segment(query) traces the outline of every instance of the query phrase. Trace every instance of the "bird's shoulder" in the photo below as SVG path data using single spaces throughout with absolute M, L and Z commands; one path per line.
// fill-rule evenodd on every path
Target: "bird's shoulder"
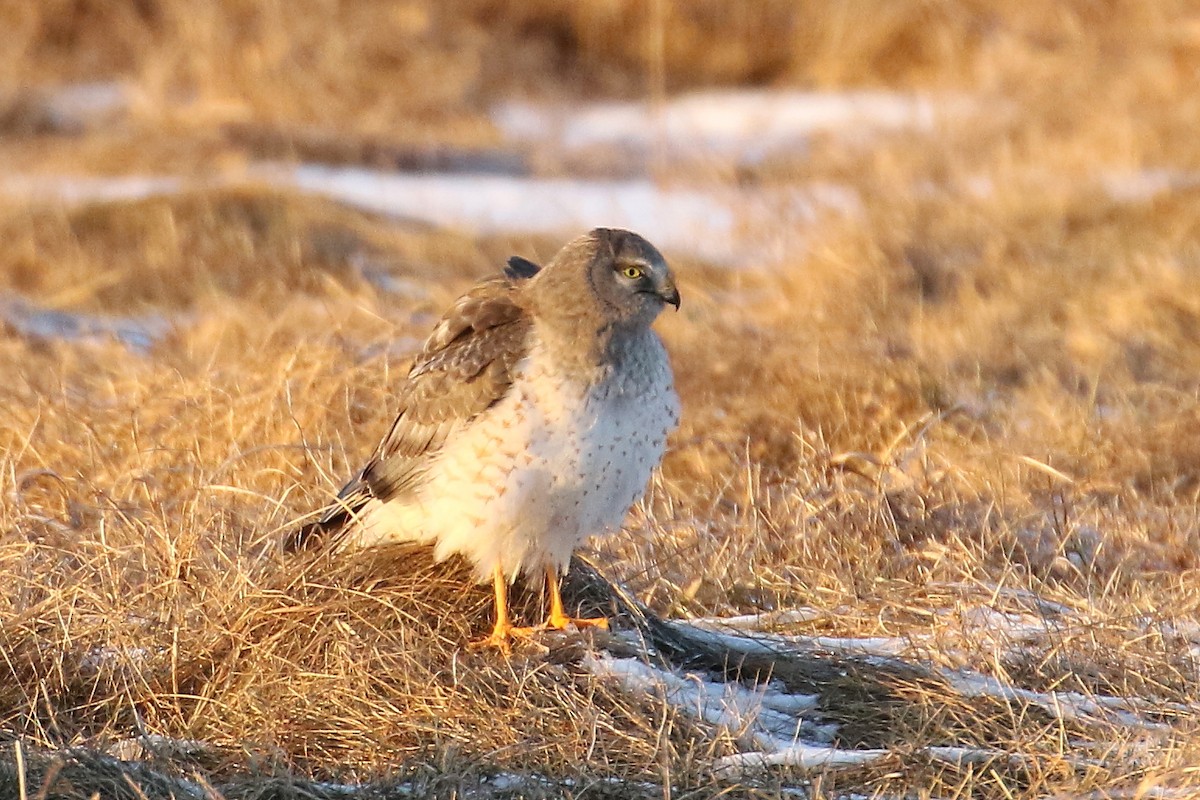
M 374 496 L 385 500 L 404 490 L 419 473 L 418 460 L 441 447 L 446 438 L 505 396 L 512 385 L 517 364 L 527 355 L 532 319 L 521 301 L 522 278 L 504 276 L 481 282 L 459 298 L 438 322 L 413 361 L 407 378 L 397 390 L 398 411 L 393 426 L 362 473 Z
M 504 276 L 482 281 L 456 300 L 435 326 L 414 359 L 407 378 L 407 387 L 420 386 L 425 378 L 440 376 L 469 382 L 498 358 L 505 361 L 524 347 L 524 334 L 528 332 L 531 322 L 530 314 L 521 302 L 521 281 Z

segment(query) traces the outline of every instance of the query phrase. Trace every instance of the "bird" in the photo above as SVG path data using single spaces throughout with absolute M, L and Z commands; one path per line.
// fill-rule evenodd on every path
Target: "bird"
M 598 228 L 569 242 L 544 266 L 518 256 L 510 258 L 501 275 L 481 281 L 458 299 L 434 327 L 396 393 L 399 409 L 392 426 L 366 463 L 316 519 L 291 534 L 288 550 L 308 549 L 319 541 L 341 551 L 403 541 L 432 543 L 437 561 L 459 553 L 472 565 L 474 580 L 493 585 L 496 615 L 490 636 L 475 644 L 511 651 L 511 641 L 570 626 L 607 628 L 606 618 L 571 618 L 565 612 L 558 583 L 574 551 L 587 537 L 615 532 L 646 487 L 679 420 L 680 407 L 667 350 L 651 326 L 667 305 L 681 307 L 674 276 L 663 255 L 643 237 L 627 230 Z M 550 607 L 544 624 L 531 627 L 514 626 L 507 603 L 508 586 L 520 577 L 544 579 Z

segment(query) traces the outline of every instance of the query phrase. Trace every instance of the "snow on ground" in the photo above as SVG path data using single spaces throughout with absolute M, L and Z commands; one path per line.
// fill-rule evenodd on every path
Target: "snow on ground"
M 619 179 L 428 172 L 401 172 L 355 167 L 258 162 L 237 171 L 191 181 L 168 175 L 128 175 L 112 177 L 0 174 L 0 194 L 14 199 L 69 204 L 134 200 L 206 188 L 262 186 L 298 191 L 380 213 L 483 234 L 538 234 L 569 237 L 599 225 L 642 230 L 663 249 L 730 266 L 762 266 L 783 261 L 812 246 L 813 235 L 823 220 L 858 216 L 863 204 L 854 188 L 819 182 L 766 187 L 700 177 L 685 169 L 668 182 L 637 175 Z M 813 135 L 824 133 L 854 140 L 900 131 L 936 132 L 938 118 L 960 116 L 971 107 L 969 99 L 876 92 L 823 93 L 762 90 L 687 94 L 658 103 L 604 103 L 562 108 L 511 101 L 494 109 L 493 119 L 507 145 L 577 153 L 607 146 L 628 154 L 663 153 L 672 158 L 732 159 L 743 162 L 804 145 Z M 1118 202 L 1140 202 L 1198 182 L 1196 174 L 1157 170 L 1118 174 L 1099 167 L 1093 184 Z M 53 101 L 64 108 L 105 109 L 124 102 L 121 88 L 102 84 L 63 88 Z M 987 192 L 988 179 L 980 177 L 963 188 L 967 193 Z
M 218 178 L 192 184 L 170 176 L 130 176 L 114 178 L 88 178 L 65 176 L 9 176 L 0 178 L 0 195 L 72 205 L 173 195 L 191 189 L 265 185 L 323 197 L 366 210 L 484 234 L 517 233 L 573 236 L 595 227 L 619 227 L 647 232 L 661 248 L 732 266 L 773 261 L 803 246 L 806 235 L 825 214 L 853 215 L 861 205 L 855 192 L 829 183 L 781 189 L 726 187 L 665 186 L 647 179 L 613 181 L 483 175 L 394 173 L 368 169 L 306 165 L 261 164 L 249 167 L 244 175 Z
M 930 130 L 939 110 L 955 104 L 920 96 L 883 92 L 817 92 L 740 90 L 700 92 L 673 97 L 660 103 L 621 102 L 555 107 L 519 102 L 502 103 L 493 110 L 492 121 L 509 141 L 573 151 L 604 146 L 644 153 L 659 148 L 669 158 L 708 156 L 727 158 L 749 164 L 778 151 L 802 149 L 813 135 L 830 132 L 853 139 L 870 133 L 908 129 Z
M 553 234 L 585 231 L 595 227 L 617 227 L 646 231 L 659 247 L 735 266 L 770 257 L 772 251 L 782 252 L 826 212 L 842 215 L 854 214 L 860 206 L 856 194 L 840 186 L 822 185 L 772 190 L 717 185 L 707 187 L 662 185 L 648 179 L 616 181 L 498 176 L 396 174 L 358 168 L 341 168 L 306 165 L 295 167 L 269 166 L 253 170 L 251 175 L 273 185 L 325 196 L 360 208 L 489 234 L 513 232 Z
M 582 666 L 597 677 L 613 681 L 632 694 L 654 694 L 686 714 L 712 726 L 735 741 L 740 751 L 717 759 L 714 768 L 717 773 L 730 774 L 774 766 L 811 770 L 868 765 L 895 755 L 883 749 L 847 749 L 837 747 L 839 725 L 822 719 L 820 696 L 790 692 L 777 681 L 751 687 L 704 672 L 664 668 L 637 658 L 617 657 L 601 651 L 585 656 Z M 1164 711 L 1182 717 L 1195 715 L 1200 709 L 1169 703 L 1154 703 L 1139 698 L 1064 691 L 1034 691 L 967 668 L 945 669 L 918 659 L 909 639 L 892 639 L 766 634 L 752 630 L 762 618 L 745 616 L 723 619 L 706 617 L 697 624 L 679 621 L 669 623 L 692 638 L 735 653 L 776 655 L 820 651 L 883 659 L 892 663 L 918 666 L 959 696 L 987 698 L 1005 703 L 1036 706 L 1054 718 L 1087 725 L 1117 726 L 1149 734 L 1169 734 L 1171 726 L 1161 720 Z M 1007 642 L 1013 647 L 1030 642 L 1036 633 L 1045 634 L 1051 629 L 1037 627 L 1021 616 L 978 607 L 962 614 L 962 636 L 978 635 L 985 642 L 998 642 L 990 626 L 998 621 L 1013 635 Z M 927 758 L 960 766 L 1000 761 L 1019 766 L 1031 762 L 1036 756 L 984 747 L 932 746 L 920 750 Z M 1071 760 L 1081 767 L 1098 765 L 1079 758 Z M 807 615 L 803 609 L 797 616 L 803 620 Z M 906 652 L 905 662 L 895 657 Z
M 25 175 L 0 173 L 0 193 L 13 199 L 34 202 L 51 202 L 71 206 L 108 202 L 133 201 L 155 197 L 176 195 L 191 187 L 184 179 L 168 176 L 131 175 L 112 177 L 99 177 L 71 175 Z
M 135 351 L 144 353 L 171 330 L 173 324 L 162 316 L 119 317 L 105 316 L 43 308 L 15 296 L 0 296 L 0 322 L 22 336 L 34 339 L 60 339 L 74 341 L 115 339 Z

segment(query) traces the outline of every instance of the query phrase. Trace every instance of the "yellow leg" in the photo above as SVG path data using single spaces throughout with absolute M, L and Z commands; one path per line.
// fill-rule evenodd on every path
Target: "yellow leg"
M 509 614 L 507 595 L 508 591 L 508 580 L 498 565 L 493 572 L 495 599 L 495 623 L 491 634 L 483 640 L 473 643 L 472 647 L 495 647 L 505 654 L 511 653 L 511 639 L 530 639 L 537 631 L 550 630 L 562 630 L 572 625 L 579 628 L 592 627 L 608 629 L 607 618 L 571 618 L 565 612 L 560 592 L 558 575 L 553 567 L 547 567 L 545 573 L 550 607 L 547 621 L 536 628 L 513 626 Z
M 560 593 L 559 580 L 556 570 L 550 566 L 546 566 L 546 573 L 547 587 L 550 605 L 548 619 L 542 627 L 546 629 L 561 630 L 572 624 L 580 628 L 587 627 L 608 628 L 608 621 L 605 617 L 593 618 L 572 618 L 566 615 Z
M 509 617 L 509 581 L 504 576 L 504 571 L 498 565 L 492 573 L 492 586 L 496 591 L 496 625 L 492 626 L 492 635 L 473 644 L 481 648 L 495 648 L 507 655 L 512 651 L 512 645 L 508 643 L 512 632 L 512 621 Z
M 511 650 L 510 640 L 515 637 L 527 639 L 530 635 L 530 628 L 517 628 L 512 625 L 509 613 L 507 596 L 508 582 L 501 568 L 497 565 L 493 574 L 495 614 L 495 622 L 492 633 L 484 639 L 474 643 L 473 647 L 495 647 L 507 655 Z

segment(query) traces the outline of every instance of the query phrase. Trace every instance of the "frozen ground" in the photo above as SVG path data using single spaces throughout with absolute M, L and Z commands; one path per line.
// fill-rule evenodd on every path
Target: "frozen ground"
M 400 172 L 363 167 L 254 162 L 242 169 L 218 171 L 200 181 L 168 175 L 81 176 L 0 174 L 0 193 L 11 199 L 74 205 L 161 196 L 199 188 L 265 185 L 324 197 L 370 211 L 483 234 L 543 234 L 567 237 L 597 225 L 646 231 L 663 249 L 730 266 L 769 265 L 809 248 L 822 220 L 859 215 L 862 202 L 854 188 L 825 181 L 763 187 L 676 171 L 670 179 L 631 177 L 616 179 L 456 173 Z M 752 162 L 773 153 L 795 152 L 818 133 L 866 142 L 902 130 L 934 135 L 938 118 L 968 114 L 969 102 L 959 97 L 938 98 L 876 92 L 841 93 L 739 92 L 694 94 L 675 99 L 662 106 L 619 102 L 560 109 L 516 103 L 498 106 L 493 118 L 508 144 L 570 153 L 608 146 L 645 153 L 656 148 L 671 157 Z M 1196 184 L 1195 175 L 1160 170 L 1125 172 L 1099 170 L 1094 179 L 1098 188 L 1119 202 L 1144 202 L 1164 192 Z M 121 94 L 115 87 L 71 87 L 47 100 L 56 115 L 67 118 L 74 107 L 85 117 L 93 107 L 108 108 Z M 994 191 L 989 178 L 978 178 L 966 188 L 976 194 Z
M 936 123 L 938 114 L 948 109 L 958 114 L 962 100 L 882 92 L 739 91 L 701 92 L 671 98 L 661 103 L 602 103 L 578 107 L 548 107 L 516 102 L 501 105 L 492 113 L 496 125 L 510 141 L 570 152 L 602 147 L 615 147 L 641 154 L 658 150 L 665 160 L 716 158 L 749 165 L 775 153 L 802 151 L 817 134 L 828 134 L 855 140 L 882 133 L 903 130 L 929 131 Z

